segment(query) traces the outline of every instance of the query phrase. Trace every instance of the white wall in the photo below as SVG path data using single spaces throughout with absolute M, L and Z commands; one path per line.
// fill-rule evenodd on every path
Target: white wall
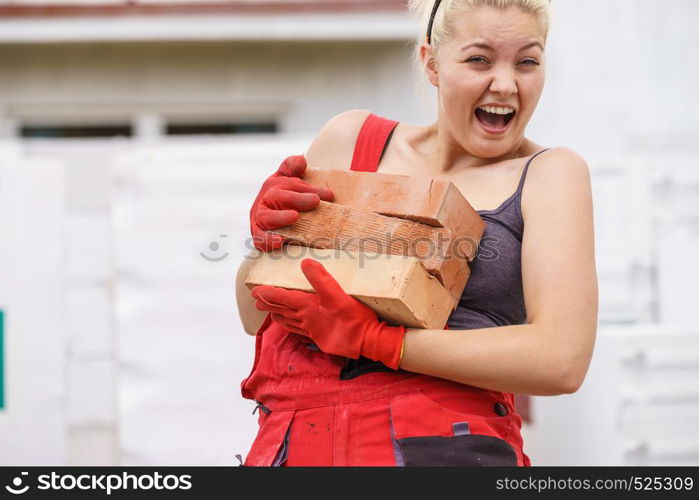
M 699 327 L 646 324 L 623 326 L 601 325 L 592 362 L 584 385 L 578 393 L 552 398 L 535 398 L 532 407 L 534 423 L 524 430 L 525 452 L 529 454 L 533 465 L 546 466 L 572 465 L 577 466 L 599 465 L 614 466 L 630 465 L 641 466 L 653 465 L 668 466 L 675 465 L 696 466 L 699 462 L 699 433 L 693 428 L 699 416 Z
M 699 124 L 699 102 L 695 97 L 696 83 L 699 79 L 699 67 L 694 56 L 699 48 L 699 32 L 695 29 L 694 21 L 699 14 L 699 3 L 693 0 L 584 0 L 554 0 L 552 4 L 554 19 L 547 49 L 548 74 L 545 92 L 531 126 L 532 135 L 551 145 L 567 145 L 588 155 L 602 154 L 609 156 L 633 152 L 662 153 L 669 151 L 695 152 L 697 147 L 695 139 Z
M 5 313 L 5 408 L 0 410 L 0 465 L 45 465 L 65 463 L 67 458 L 65 354 L 66 336 L 62 265 L 65 257 L 64 177 L 61 165 L 51 161 L 27 161 L 13 145 L 0 144 L 0 307 Z

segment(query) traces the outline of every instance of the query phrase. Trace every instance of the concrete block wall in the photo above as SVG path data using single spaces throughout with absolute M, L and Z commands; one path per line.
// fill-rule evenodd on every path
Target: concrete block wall
M 65 186 L 64 173 L 60 162 L 45 160 L 26 161 L 16 143 L 0 145 L 0 307 L 4 312 L 4 408 L 0 408 L 0 465 L 46 465 L 67 463 L 68 441 L 65 431 L 67 424 L 66 358 L 67 336 L 64 303 L 63 272 L 66 245 Z
M 584 385 L 576 394 L 551 398 L 533 397 L 533 423 L 524 430 L 525 448 L 534 465 L 549 466 L 571 465 L 644 466 L 648 465 L 669 466 L 676 465 L 696 466 L 699 462 L 699 434 L 694 429 L 699 413 L 699 328 L 695 326 L 671 326 L 660 324 L 641 324 L 624 326 L 600 325 L 595 354 Z

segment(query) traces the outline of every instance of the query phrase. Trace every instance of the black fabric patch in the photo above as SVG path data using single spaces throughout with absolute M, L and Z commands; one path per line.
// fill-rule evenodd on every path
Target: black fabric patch
M 437 436 L 411 437 L 397 440 L 402 452 L 406 466 L 517 466 L 517 454 L 510 444 L 503 440 L 492 436 L 470 434 L 450 437 Z
M 340 380 L 348 380 L 364 374 L 376 372 L 387 372 L 395 371 L 380 362 L 371 360 L 361 356 L 359 359 L 348 359 L 345 365 L 342 369 L 339 376 Z

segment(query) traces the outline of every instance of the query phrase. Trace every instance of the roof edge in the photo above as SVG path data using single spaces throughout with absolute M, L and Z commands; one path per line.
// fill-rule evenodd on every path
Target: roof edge
M 0 18 L 98 17 L 159 16 L 197 14 L 201 15 L 238 14 L 328 13 L 345 12 L 404 11 L 406 7 L 406 0 L 385 0 L 351 1 L 330 0 L 326 1 L 300 0 L 296 2 L 274 0 L 253 2 L 247 1 L 234 0 L 227 2 L 158 3 L 154 4 L 143 4 L 135 3 L 106 5 L 62 4 L 0 5 Z

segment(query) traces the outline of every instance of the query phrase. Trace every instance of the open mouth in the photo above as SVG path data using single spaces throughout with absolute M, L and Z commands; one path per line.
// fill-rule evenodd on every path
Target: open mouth
M 502 132 L 506 130 L 517 112 L 513 109 L 497 108 L 488 106 L 476 108 L 475 114 L 476 118 L 485 129 L 490 132 Z

